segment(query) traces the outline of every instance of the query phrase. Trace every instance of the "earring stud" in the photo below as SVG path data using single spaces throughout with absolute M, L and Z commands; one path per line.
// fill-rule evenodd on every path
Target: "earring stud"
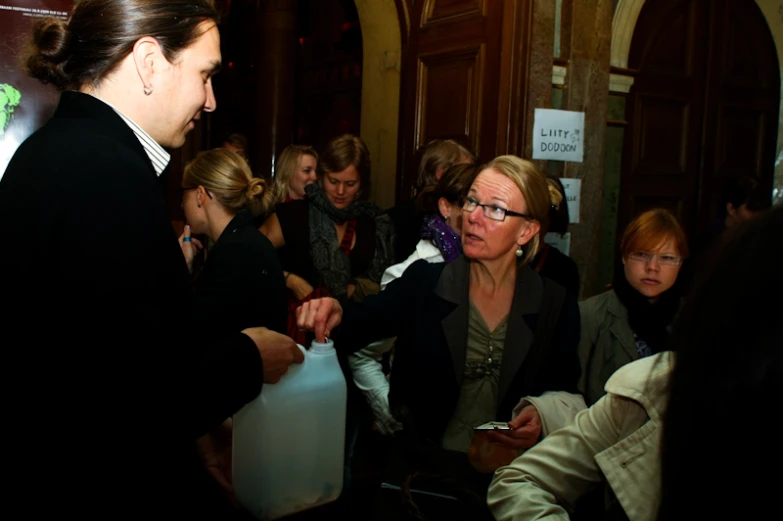
M 517 257 L 522 257 L 524 254 L 524 252 L 521 246 L 519 246 L 515 253 Z
M 153 91 L 152 87 L 149 88 L 145 87 L 144 86 L 143 91 L 146 96 L 149 96 Z

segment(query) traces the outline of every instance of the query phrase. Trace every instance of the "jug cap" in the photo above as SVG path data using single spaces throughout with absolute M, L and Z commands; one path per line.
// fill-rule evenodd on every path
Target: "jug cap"
M 323 352 L 328 351 L 334 349 L 334 343 L 332 339 L 326 338 L 326 342 L 322 343 L 313 340 L 311 344 L 311 351 L 319 352 Z

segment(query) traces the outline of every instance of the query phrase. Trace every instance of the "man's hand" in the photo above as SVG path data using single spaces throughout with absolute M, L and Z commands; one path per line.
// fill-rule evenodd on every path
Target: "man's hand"
M 304 354 L 294 341 L 289 337 L 262 327 L 244 329 L 242 332 L 250 337 L 255 343 L 260 353 L 263 363 L 264 383 L 277 383 L 292 363 L 302 363 L 304 359 Z
M 518 449 L 528 449 L 537 443 L 541 435 L 542 429 L 540 417 L 536 408 L 532 405 L 528 405 L 522 409 L 518 416 L 508 423 L 511 430 L 506 431 L 496 430 L 487 432 L 488 438 L 492 442 L 501 444 L 507 447 Z
M 321 343 L 325 342 L 326 337 L 328 337 L 333 329 L 340 324 L 342 316 L 342 308 L 339 302 L 335 299 L 330 297 L 315 299 L 304 303 L 296 309 L 297 324 L 300 329 L 307 331 L 314 331 L 316 341 Z
M 198 439 L 196 443 L 197 450 L 209 472 L 221 486 L 230 501 L 235 507 L 239 507 L 234 494 L 231 465 L 232 457 L 232 420 L 228 419 L 220 426 Z

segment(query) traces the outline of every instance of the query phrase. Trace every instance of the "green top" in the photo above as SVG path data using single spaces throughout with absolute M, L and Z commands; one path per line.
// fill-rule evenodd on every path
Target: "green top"
M 454 412 L 445 431 L 442 441 L 442 447 L 446 449 L 467 452 L 472 440 L 474 427 L 495 419 L 498 400 L 498 383 L 502 356 L 508 324 L 507 314 L 492 333 L 475 305 L 470 301 L 465 369 L 459 398 Z

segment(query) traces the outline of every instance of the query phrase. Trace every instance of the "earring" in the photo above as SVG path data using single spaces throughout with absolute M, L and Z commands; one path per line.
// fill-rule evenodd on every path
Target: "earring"
M 153 88 L 152 87 L 148 88 L 145 86 L 143 89 L 144 94 L 147 96 L 148 96 L 153 92 Z
M 524 250 L 523 252 L 522 246 L 519 246 L 515 253 L 517 257 L 522 257 L 524 254 Z

